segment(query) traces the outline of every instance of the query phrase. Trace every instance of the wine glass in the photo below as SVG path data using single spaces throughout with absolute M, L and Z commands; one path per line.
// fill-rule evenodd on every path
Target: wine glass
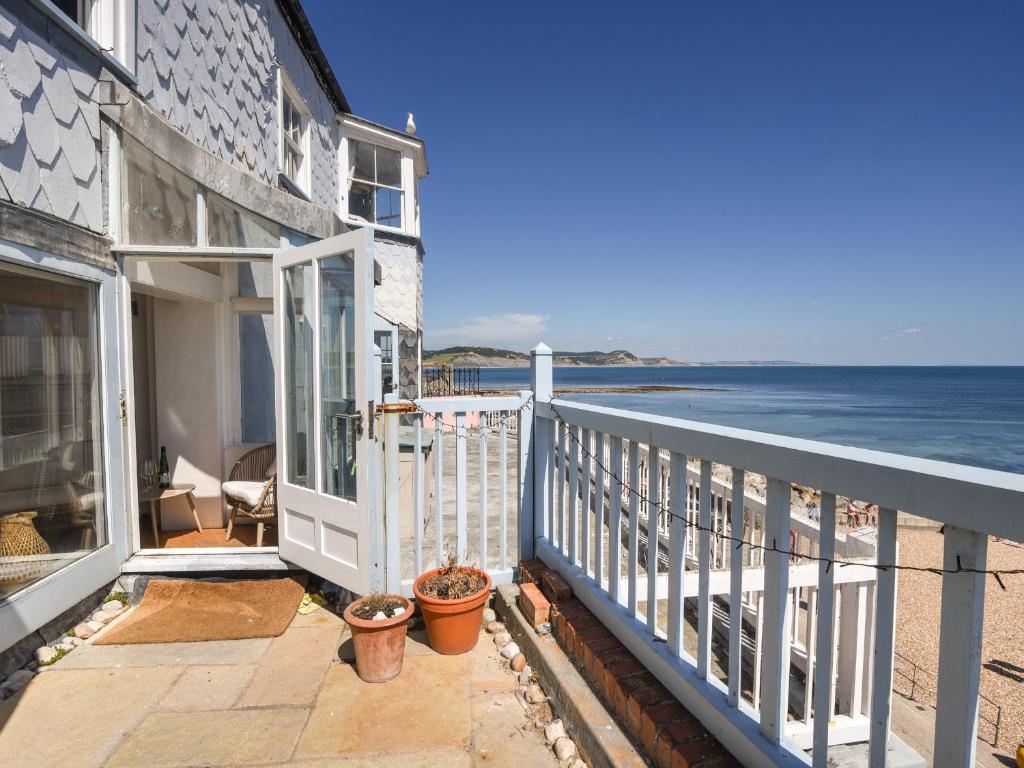
M 157 474 L 156 462 L 152 459 L 148 458 L 144 460 L 141 474 L 146 483 L 146 488 L 148 489 L 153 487 Z

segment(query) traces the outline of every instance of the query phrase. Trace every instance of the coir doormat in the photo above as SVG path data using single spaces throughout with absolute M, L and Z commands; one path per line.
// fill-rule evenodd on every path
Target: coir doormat
M 96 644 L 128 644 L 184 642 L 274 637 L 282 634 L 293 618 L 304 594 L 304 584 L 296 577 L 270 579 L 216 582 L 171 579 L 153 580 L 148 585 L 142 601 L 130 615 L 96 640 Z

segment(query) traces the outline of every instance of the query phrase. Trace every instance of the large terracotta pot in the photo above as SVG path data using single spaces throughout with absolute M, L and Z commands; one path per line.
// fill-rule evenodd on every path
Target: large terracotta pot
M 423 582 L 443 569 L 434 569 L 423 574 L 414 582 L 413 591 L 425 621 L 430 645 L 436 652 L 447 655 L 456 655 L 468 652 L 475 646 L 479 638 L 483 612 L 492 584 L 489 575 L 484 571 L 475 568 L 463 567 L 463 571 L 476 573 L 484 578 L 486 584 L 479 592 L 459 600 L 443 600 L 423 594 L 420 588 Z
M 353 612 L 368 598 L 363 598 L 352 603 L 345 609 L 344 618 L 351 628 L 356 662 L 356 671 L 361 679 L 369 683 L 385 682 L 397 676 L 402 668 L 409 619 L 413 617 L 414 605 L 404 597 L 393 595 L 386 595 L 386 597 L 399 601 L 406 607 L 402 614 L 391 618 L 379 620 L 368 620 L 357 617 Z

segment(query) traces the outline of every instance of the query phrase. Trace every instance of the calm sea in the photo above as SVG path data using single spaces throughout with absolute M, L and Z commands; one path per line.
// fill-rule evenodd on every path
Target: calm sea
M 663 415 L 1010 471 L 1024 474 L 1024 367 L 716 367 L 617 368 L 555 368 L 555 386 L 664 384 L 721 388 L 727 391 L 572 395 L 570 399 L 611 407 L 633 409 Z M 528 369 L 483 369 L 480 380 L 484 387 L 528 388 Z

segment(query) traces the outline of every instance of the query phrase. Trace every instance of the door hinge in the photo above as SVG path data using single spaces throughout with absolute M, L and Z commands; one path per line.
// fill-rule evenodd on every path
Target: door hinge
M 128 426 L 126 392 L 123 389 L 119 394 L 119 418 L 124 429 Z

